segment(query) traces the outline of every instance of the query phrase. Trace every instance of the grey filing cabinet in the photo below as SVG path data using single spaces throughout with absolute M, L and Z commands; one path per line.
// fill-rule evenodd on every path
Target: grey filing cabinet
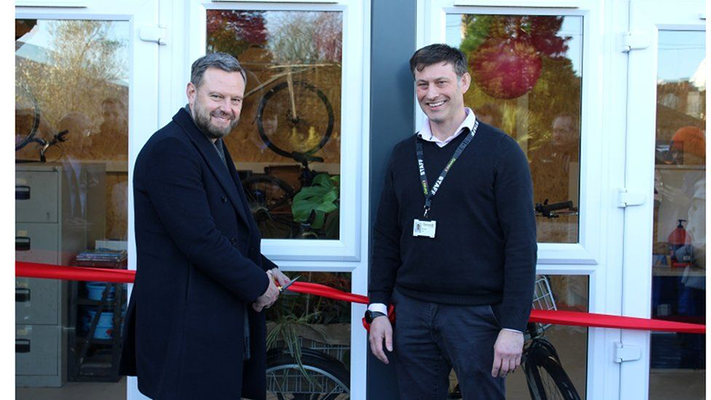
M 101 163 L 67 162 L 61 163 L 38 163 L 16 164 L 16 260 L 57 265 L 71 265 L 77 253 L 85 249 L 97 239 L 103 238 L 105 229 L 105 165 Z M 16 386 L 34 386 L 60 387 L 66 382 L 67 370 L 67 331 L 68 285 L 66 281 L 17 277 L 16 282 Z

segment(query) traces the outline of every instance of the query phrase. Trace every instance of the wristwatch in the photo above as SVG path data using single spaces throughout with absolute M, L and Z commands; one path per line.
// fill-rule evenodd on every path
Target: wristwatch
M 376 311 L 366 310 L 365 315 L 365 319 L 368 324 L 372 324 L 373 320 L 378 317 L 382 316 L 386 316 L 386 314 L 381 312 Z

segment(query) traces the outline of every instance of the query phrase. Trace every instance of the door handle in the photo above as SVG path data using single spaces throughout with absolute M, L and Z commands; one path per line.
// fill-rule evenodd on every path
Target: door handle
M 30 237 L 20 236 L 16 236 L 16 251 L 30 251 L 31 249 L 31 239 Z
M 31 191 L 30 186 L 24 185 L 16 185 L 16 200 L 29 200 L 31 197 Z
M 16 288 L 16 302 L 30 302 L 31 296 L 31 290 L 28 288 Z
M 31 341 L 28 339 L 16 339 L 16 353 L 29 353 L 31 350 Z

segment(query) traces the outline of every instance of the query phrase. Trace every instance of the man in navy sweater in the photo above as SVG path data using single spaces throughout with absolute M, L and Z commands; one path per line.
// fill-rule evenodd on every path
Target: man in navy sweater
M 504 377 L 520 364 L 524 332 L 530 312 L 534 285 L 537 246 L 530 173 L 526 157 L 515 141 L 503 132 L 477 120 L 473 111 L 464 106 L 463 96 L 471 82 L 466 58 L 461 51 L 443 44 L 434 44 L 418 50 L 409 61 L 416 84 L 417 99 L 427 118 L 421 131 L 395 146 L 390 159 L 373 234 L 373 252 L 369 287 L 370 303 L 365 317 L 371 321 L 369 341 L 372 353 L 385 364 L 389 361 L 384 349 L 396 354 L 401 399 L 432 398 L 447 398 L 449 371 L 454 367 L 464 399 L 504 399 Z M 387 303 L 395 305 L 397 319 L 394 328 L 385 316 Z

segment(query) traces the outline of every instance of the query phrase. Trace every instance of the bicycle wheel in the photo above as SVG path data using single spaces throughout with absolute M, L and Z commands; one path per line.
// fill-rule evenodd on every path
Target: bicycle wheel
M 291 212 L 291 200 L 294 196 L 293 189 L 285 182 L 277 178 L 269 176 L 253 176 L 241 181 L 243 185 L 250 209 L 261 234 L 263 238 L 289 238 L 294 236 L 296 227 Z
M 541 339 L 536 339 L 528 348 L 525 355 L 526 359 L 523 366 L 530 394 L 533 400 L 550 400 L 554 399 L 573 400 L 580 400 L 580 397 L 575 388 L 572 382 L 565 372 L 552 345 L 546 341 Z
M 350 398 L 349 383 L 349 373 L 343 364 L 338 360 L 324 353 L 309 349 L 302 349 L 301 361 L 308 378 L 304 375 L 294 357 L 284 350 L 267 356 L 267 399 L 289 400 L 344 400 Z
M 261 138 L 270 149 L 281 156 L 295 159 L 299 155 L 309 156 L 325 146 L 331 136 L 334 126 L 334 114 L 332 106 L 324 93 L 314 86 L 302 81 L 293 81 L 294 99 L 298 114 L 293 116 L 292 101 L 288 88 L 288 81 L 275 86 L 264 95 L 259 104 L 256 118 L 258 131 Z
M 24 85 L 16 83 L 15 88 L 15 102 L 16 106 L 15 121 L 15 150 L 17 151 L 21 149 L 31 142 L 35 135 L 40 125 L 40 110 L 36 99 Z

